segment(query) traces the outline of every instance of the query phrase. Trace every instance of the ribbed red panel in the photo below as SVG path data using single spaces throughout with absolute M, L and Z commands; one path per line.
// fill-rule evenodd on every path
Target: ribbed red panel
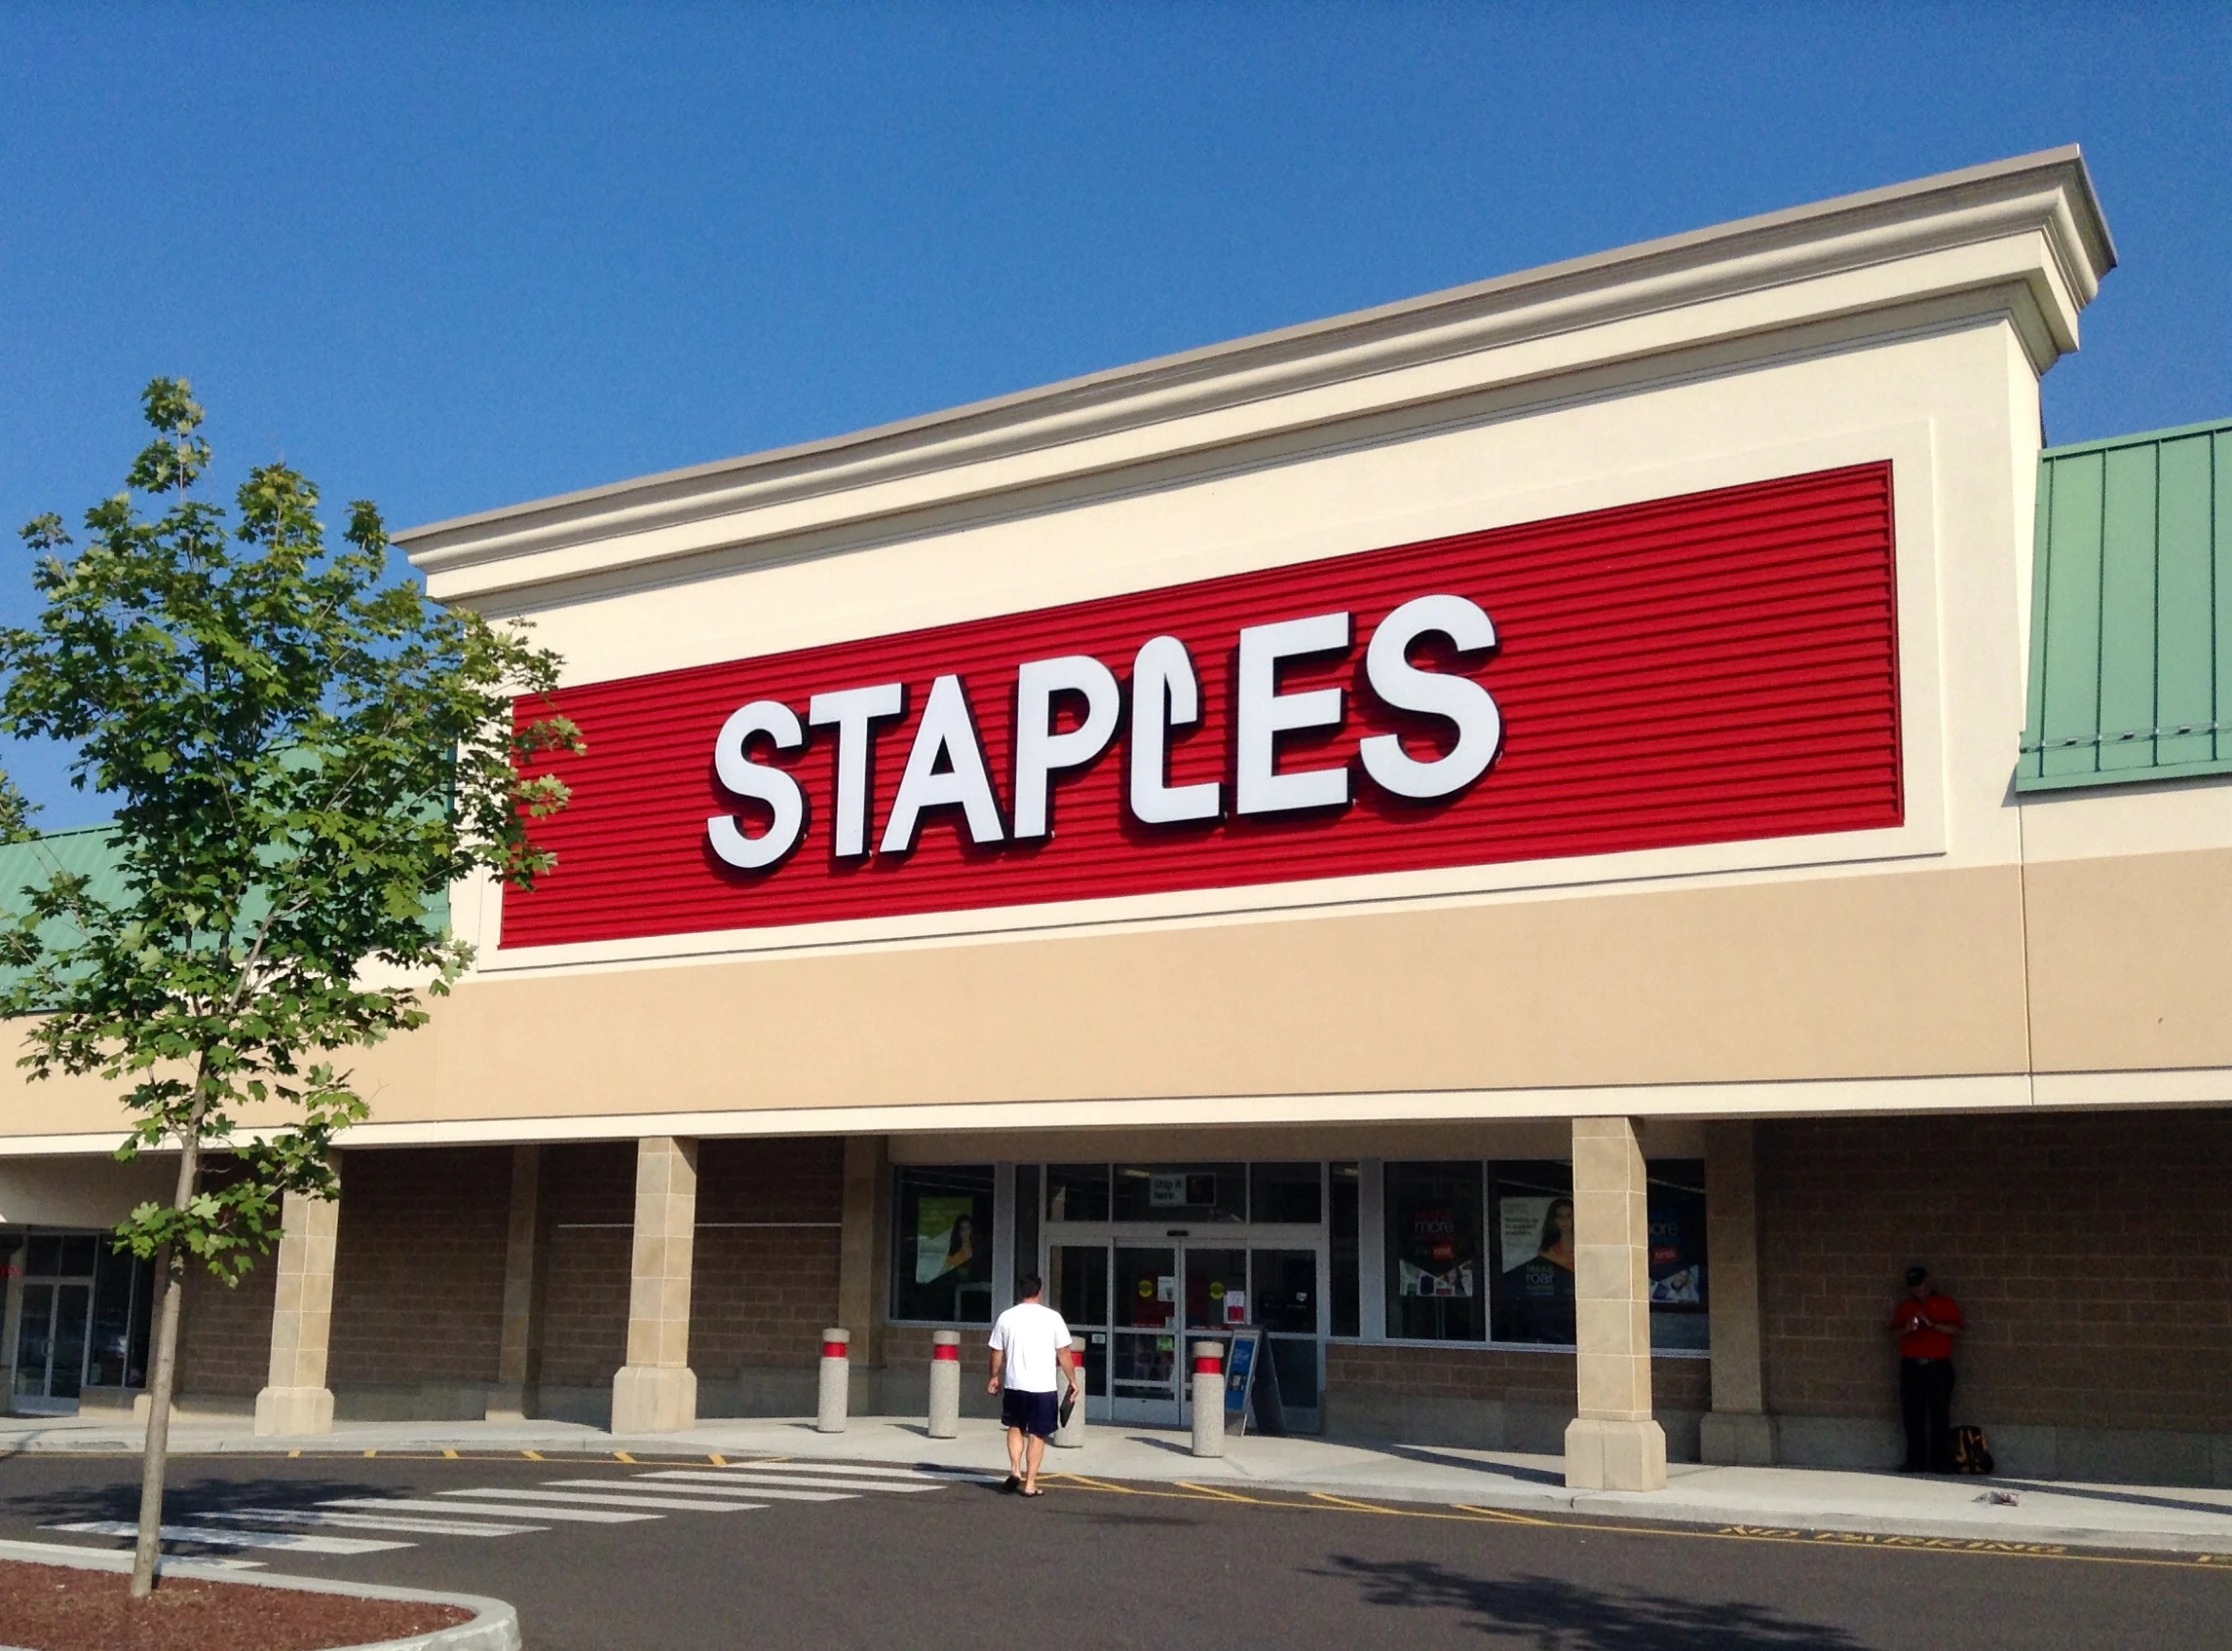
M 828 647 L 570 688 L 557 701 L 582 726 L 590 751 L 556 765 L 574 789 L 572 807 L 537 829 L 560 863 L 534 892 L 504 898 L 503 945 L 517 947 L 1253 884 L 1896 826 L 1902 817 L 1890 464 L 1878 463 Z M 1430 728 L 1380 705 L 1362 677 L 1363 652 L 1378 621 L 1404 600 L 1439 591 L 1469 596 L 1494 619 L 1500 646 L 1485 657 L 1421 659 L 1471 674 L 1496 696 L 1506 730 L 1500 760 L 1460 796 L 1424 805 L 1388 797 L 1355 768 L 1352 805 L 1334 816 L 1234 819 L 1189 828 L 1142 827 L 1124 811 L 1125 740 L 1056 786 L 1053 837 L 1023 848 L 967 845 L 956 808 L 929 815 L 913 855 L 838 864 L 829 855 L 833 736 L 820 732 L 784 760 L 806 788 L 809 827 L 801 849 L 768 873 L 727 870 L 705 845 L 708 815 L 748 811 L 715 783 L 714 735 L 738 705 L 772 697 L 805 714 L 812 693 L 896 680 L 908 684 L 908 714 L 876 739 L 870 841 L 887 817 L 932 678 L 962 673 L 996 787 L 1007 804 L 1015 668 L 1026 659 L 1090 652 L 1125 679 L 1140 642 L 1168 631 L 1189 645 L 1200 678 L 1204 720 L 1172 743 L 1171 784 L 1231 779 L 1229 680 L 1240 627 L 1346 608 L 1353 616 L 1351 653 L 1283 669 L 1281 693 L 1337 682 L 1348 690 L 1348 722 L 1338 735 L 1282 739 L 1281 769 L 1325 766 L 1372 732 L 1404 732 L 1415 755 L 1432 757 Z

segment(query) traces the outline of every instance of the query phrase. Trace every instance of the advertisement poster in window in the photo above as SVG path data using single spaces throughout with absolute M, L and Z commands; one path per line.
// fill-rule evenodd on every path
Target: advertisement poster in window
M 1701 1199 L 1678 1196 L 1658 1196 L 1655 1188 L 1649 1211 L 1648 1292 L 1653 1307 L 1701 1308 L 1706 1305 Z
M 1441 1205 L 1422 1205 L 1412 1209 L 1402 1252 L 1398 1259 L 1398 1294 L 1424 1298 L 1473 1298 L 1477 1291 L 1478 1257 L 1469 1253 L 1471 1245 L 1461 1241 L 1462 1230 L 1456 1209 Z
M 1512 1310 L 1519 1338 L 1564 1345 L 1574 1340 L 1574 1205 L 1566 1195 L 1503 1196 L 1497 1201 L 1498 1245 L 1504 1294 Z
M 917 1215 L 915 1283 L 928 1284 L 951 1275 L 966 1276 L 980 1242 L 975 1232 L 974 1199 L 967 1196 L 925 1196 L 919 1200 Z

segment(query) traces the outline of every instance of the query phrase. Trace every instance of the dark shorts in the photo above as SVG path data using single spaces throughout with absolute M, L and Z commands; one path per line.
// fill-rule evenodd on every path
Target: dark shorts
M 1002 1422 L 1004 1427 L 1021 1429 L 1031 1435 L 1041 1438 L 1050 1438 L 1058 1429 L 1057 1392 L 1030 1392 L 1007 1389 L 1002 1393 Z

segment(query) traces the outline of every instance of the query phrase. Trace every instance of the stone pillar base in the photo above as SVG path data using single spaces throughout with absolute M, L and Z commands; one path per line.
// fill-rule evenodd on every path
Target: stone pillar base
M 258 1436 L 290 1436 L 325 1433 L 332 1431 L 335 1399 L 327 1387 L 293 1387 L 267 1386 L 257 1394 L 253 1432 Z
M 614 1377 L 611 1428 L 614 1434 L 677 1432 L 694 1428 L 697 1417 L 697 1377 L 688 1367 L 641 1366 L 631 1365 L 621 1368 Z
M 1700 1460 L 1710 1465 L 1775 1466 L 1779 1457 L 1778 1427 L 1774 1418 L 1763 1414 L 1712 1412 L 1700 1419 Z
M 534 1389 L 528 1385 L 497 1383 L 488 1388 L 484 1409 L 484 1419 L 489 1422 L 520 1422 L 526 1420 L 539 1407 Z
M 1665 1436 L 1656 1420 L 1636 1421 L 1579 1417 L 1569 1424 L 1565 1438 L 1566 1486 L 1575 1489 L 1641 1491 L 1665 1489 L 1667 1481 Z

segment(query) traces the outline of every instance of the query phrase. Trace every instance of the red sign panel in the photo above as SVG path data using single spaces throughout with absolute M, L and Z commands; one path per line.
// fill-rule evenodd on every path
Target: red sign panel
M 557 704 L 582 726 L 589 751 L 553 764 L 574 788 L 571 807 L 537 829 L 559 863 L 532 893 L 505 896 L 502 941 L 509 947 L 796 924 L 1549 858 L 1895 826 L 1902 818 L 1890 465 L 1883 462 L 844 644 L 564 689 Z

